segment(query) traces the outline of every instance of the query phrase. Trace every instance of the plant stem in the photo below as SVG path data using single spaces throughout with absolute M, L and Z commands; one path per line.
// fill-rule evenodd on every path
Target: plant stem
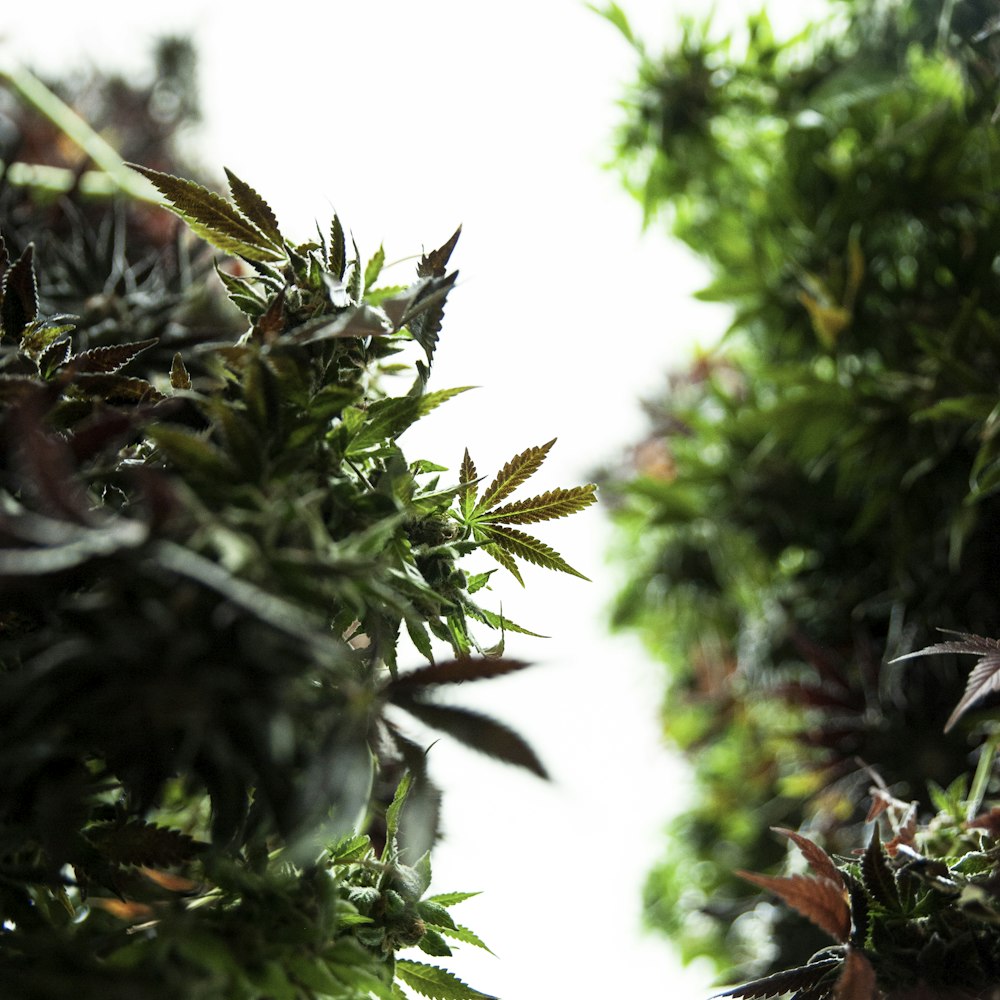
M 996 754 L 998 742 L 1000 742 L 1000 734 L 994 733 L 988 737 L 982 748 L 966 805 L 966 821 L 972 821 L 978 814 L 987 790 Z
M 162 200 L 151 183 L 127 167 L 117 151 L 64 102 L 33 74 L 23 67 L 0 67 L 0 84 L 6 84 L 31 106 L 43 115 L 66 136 L 80 147 L 108 179 L 103 185 L 93 177 L 89 182 L 93 193 L 107 193 L 117 189 L 133 198 L 159 204 Z M 26 180 L 11 179 L 16 183 L 34 183 L 36 178 L 42 187 L 57 190 L 68 190 L 76 180 L 72 171 L 63 171 L 59 168 L 23 165 L 33 173 L 24 173 Z

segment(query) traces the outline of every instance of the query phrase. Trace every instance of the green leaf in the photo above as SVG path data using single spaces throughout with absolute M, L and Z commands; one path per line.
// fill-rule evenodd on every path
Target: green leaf
M 371 851 L 371 841 L 367 834 L 346 835 L 329 848 L 330 862 L 335 865 L 349 864 L 362 858 Z
M 445 957 L 453 955 L 451 949 L 440 933 L 432 927 L 428 926 L 423 936 L 418 943 L 418 947 L 426 954 L 435 957 Z
M 596 502 L 596 484 L 588 485 L 566 489 L 555 489 L 533 497 L 490 510 L 483 520 L 491 523 L 501 521 L 511 524 L 529 524 L 562 517 L 579 511 Z
M 194 232 L 219 249 L 235 255 L 258 261 L 278 261 L 286 259 L 286 254 L 274 249 L 270 239 L 225 199 L 197 183 L 134 164 L 127 164 L 152 182 L 168 201 L 168 207 L 183 219 Z
M 476 467 L 470 456 L 468 449 L 466 447 L 460 469 L 460 480 L 462 487 L 459 493 L 461 513 L 465 521 L 469 521 L 475 506 L 476 498 L 475 484 L 479 481 Z
M 447 400 L 472 388 L 466 386 L 436 391 L 419 396 L 390 397 L 376 401 L 369 407 L 363 424 L 351 441 L 348 450 L 348 455 L 356 455 L 389 439 L 396 439 L 411 425 Z
M 209 441 L 200 433 L 182 427 L 158 424 L 148 428 L 147 433 L 160 451 L 174 465 L 186 473 L 196 473 L 208 479 L 226 481 L 232 479 L 235 470 L 228 458 L 218 447 Z
M 406 771 L 394 793 L 392 801 L 386 810 L 385 820 L 386 824 L 386 852 L 389 852 L 395 848 L 395 843 L 398 833 L 401 813 L 412 783 L 412 775 L 410 771 Z
M 409 960 L 397 959 L 395 968 L 396 976 L 416 992 L 433 1000 L 499 1000 L 497 998 L 474 989 L 451 973 L 434 966 Z
M 468 616 L 489 626 L 494 629 L 528 635 L 539 638 L 548 638 L 548 636 L 534 632 L 516 623 L 502 615 L 483 608 L 464 598 L 461 603 L 464 611 Z
M 283 238 L 276 217 L 268 204 L 255 190 L 231 172 L 228 168 L 224 168 L 234 202 L 246 218 L 252 222 L 271 242 L 279 250 L 283 244 Z
M 433 662 L 434 658 L 431 640 L 426 627 L 418 618 L 406 617 L 405 622 L 407 632 L 417 651 L 429 661 Z
M 443 927 L 435 925 L 442 935 L 464 943 L 472 945 L 493 954 L 492 950 L 470 929 L 460 924 L 454 924 L 453 926 Z
M 380 247 L 368 262 L 365 268 L 363 286 L 366 293 L 373 287 L 379 276 L 385 261 L 385 252 L 383 246 Z
M 563 572 L 589 581 L 589 578 L 572 567 L 552 548 L 534 537 L 516 529 L 484 524 L 476 529 L 492 544 L 515 556 L 542 567 Z
M 184 364 L 181 354 L 178 351 L 173 358 L 170 371 L 170 379 L 171 387 L 176 390 L 188 390 L 192 387 L 192 382 L 189 374 Z
M 488 510 L 507 497 L 539 469 L 556 440 L 555 438 L 541 446 L 531 447 L 517 455 L 506 463 L 486 489 L 473 511 L 474 517 Z
M 513 558 L 500 545 L 488 542 L 483 545 L 483 551 L 491 557 L 505 569 L 512 574 L 519 584 L 523 587 L 525 586 L 524 581 L 517 565 Z
M 328 252 L 328 267 L 331 273 L 339 280 L 343 280 L 346 269 L 346 243 L 344 230 L 339 217 L 335 214 L 332 221 Z
M 475 892 L 460 892 L 438 893 L 426 898 L 428 902 L 435 902 L 443 906 L 448 907 L 455 905 L 482 894 L 476 890 Z

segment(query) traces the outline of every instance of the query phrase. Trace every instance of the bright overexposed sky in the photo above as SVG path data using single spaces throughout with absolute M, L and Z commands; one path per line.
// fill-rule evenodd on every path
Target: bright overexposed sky
M 540 489 L 577 484 L 643 433 L 639 397 L 656 392 L 669 366 L 682 362 L 695 343 L 710 344 L 725 326 L 725 314 L 689 298 L 706 276 L 661 230 L 641 234 L 641 211 L 602 164 L 608 158 L 622 89 L 634 72 L 635 56 L 615 29 L 576 0 L 512 0 L 496 5 L 463 0 L 380 0 L 220 4 L 183 0 L 162 4 L 33 0 L 0 17 L 0 57 L 50 71 L 90 63 L 143 73 L 152 36 L 169 30 L 190 33 L 198 44 L 205 123 L 194 144 L 206 166 L 228 166 L 269 199 L 286 231 L 306 239 L 337 210 L 367 256 L 384 242 L 389 261 L 440 245 L 461 222 L 464 233 L 452 260 L 462 274 L 448 305 L 431 388 L 473 384 L 481 387 L 449 402 L 402 439 L 407 454 L 457 468 L 466 445 L 486 476 L 527 446 L 559 439 L 536 481 Z M 705 969 L 680 970 L 665 939 L 641 932 L 641 882 L 664 849 L 662 826 L 685 800 L 686 772 L 659 743 L 659 672 L 629 636 L 608 637 L 606 612 L 622 570 L 606 563 L 610 533 L 599 508 L 539 528 L 538 534 L 595 582 L 527 568 L 525 589 L 496 575 L 493 597 L 509 617 L 552 638 L 508 641 L 508 652 L 538 662 L 537 669 L 460 692 L 462 702 L 479 706 L 519 728 L 533 743 L 555 778 L 547 785 L 441 740 L 430 752 L 431 771 L 445 790 L 445 839 L 436 852 L 435 889 L 483 890 L 454 913 L 488 942 L 498 958 L 463 947 L 446 965 L 478 988 L 508 1000 L 623 997 L 706 997 L 711 991 Z M 682 7 L 701 13 L 694 1 L 621 0 L 639 34 L 652 42 L 668 37 Z M 776 22 L 819 5 L 784 1 L 767 5 Z M 717 3 L 723 17 L 755 4 Z M 410 262 L 397 269 L 401 284 L 413 275 Z

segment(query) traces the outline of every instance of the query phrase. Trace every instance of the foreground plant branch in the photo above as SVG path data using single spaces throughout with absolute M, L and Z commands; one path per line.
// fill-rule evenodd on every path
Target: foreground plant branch
M 215 278 L 181 245 L 177 283 L 165 253 L 154 265 L 129 263 L 123 229 L 69 210 L 71 252 L 53 268 L 67 309 L 48 311 L 52 293 L 32 243 L 13 235 L 0 246 L 0 774 L 0 977 L 29 996 L 314 998 L 487 997 L 435 963 L 457 945 L 486 946 L 450 913 L 469 893 L 429 893 L 439 794 L 429 777 L 424 744 L 404 727 L 407 715 L 492 757 L 545 777 L 544 765 L 524 739 L 506 724 L 436 697 L 460 682 L 498 678 L 528 665 L 502 656 L 506 632 L 529 632 L 488 607 L 493 570 L 474 566 L 480 552 L 521 578 L 516 559 L 581 576 L 542 541 L 511 527 L 579 512 L 594 501 L 594 486 L 557 489 L 497 507 L 539 467 L 551 444 L 519 453 L 477 503 L 470 459 L 448 479 L 445 465 L 404 456 L 400 435 L 465 388 L 428 391 L 428 380 L 455 274 L 447 269 L 459 235 L 420 257 L 412 281 L 384 286 L 382 248 L 364 260 L 338 217 L 315 241 L 288 241 L 264 198 L 231 172 L 229 200 L 192 181 L 136 166 L 198 235 L 229 256 L 215 265 L 235 313 L 211 290 Z M 71 301 L 106 264 L 102 320 L 87 312 L 93 296 Z M 404 670 L 404 633 L 425 665 Z M 396 956 L 415 947 L 435 962 Z

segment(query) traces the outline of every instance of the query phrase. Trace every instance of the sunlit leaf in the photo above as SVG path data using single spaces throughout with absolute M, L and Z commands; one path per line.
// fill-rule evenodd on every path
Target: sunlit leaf
M 442 969 L 422 963 L 397 958 L 395 965 L 396 976 L 417 993 L 434 1000 L 499 1000 L 469 986 L 452 974 Z

